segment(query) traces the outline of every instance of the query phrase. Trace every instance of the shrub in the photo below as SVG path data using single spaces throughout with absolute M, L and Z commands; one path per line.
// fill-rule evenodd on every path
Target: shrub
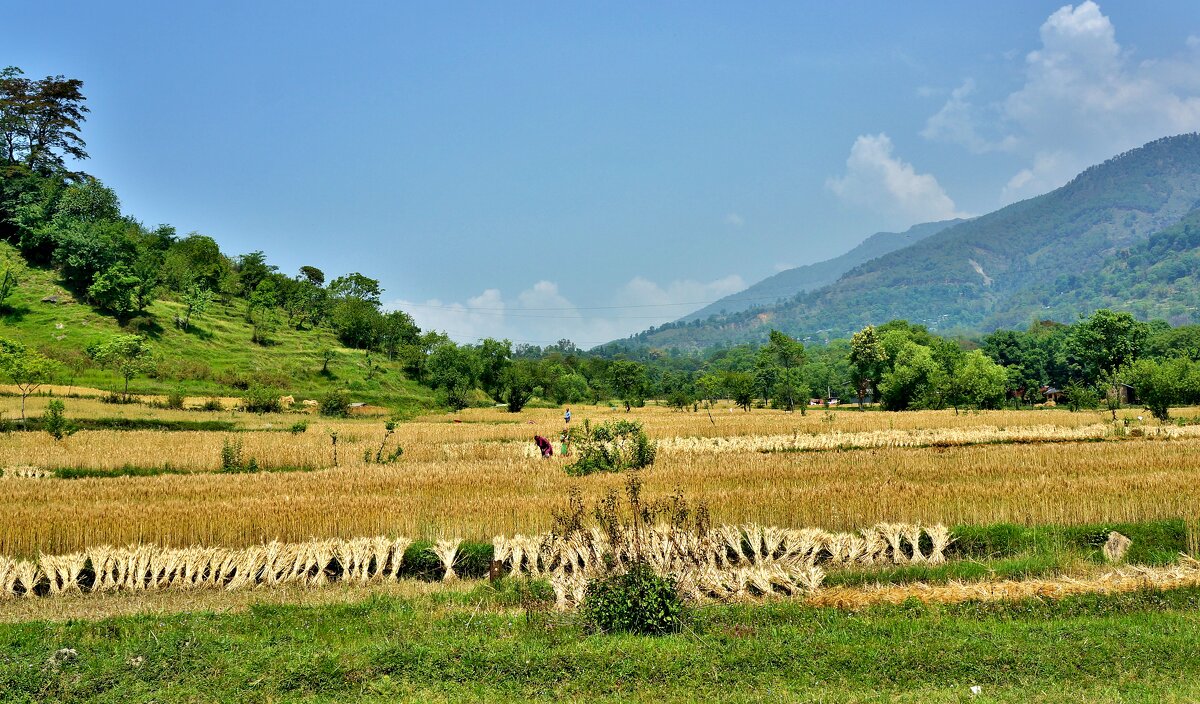
M 567 473 L 577 477 L 598 472 L 617 472 L 628 469 L 640 469 L 654 463 L 657 445 L 649 440 L 640 422 L 627 420 L 616 420 L 592 426 L 586 420 L 582 430 L 571 430 L 571 444 L 575 447 L 578 459 L 566 468 Z
M 275 388 L 255 385 L 248 388 L 242 399 L 243 408 L 248 412 L 261 413 L 277 413 L 282 411 L 279 391 Z
M 490 543 L 464 541 L 459 547 L 455 562 L 455 572 L 465 578 L 483 578 L 489 575 L 491 564 L 494 557 L 494 546 Z M 554 595 L 551 591 L 551 600 Z
M 177 388 L 170 391 L 164 404 L 166 409 L 181 410 L 185 407 L 184 406 L 185 397 L 180 389 Z
M 53 437 L 56 442 L 74 433 L 76 428 L 65 416 L 65 403 L 58 399 L 51 399 L 42 418 L 43 428 Z
M 289 429 L 292 434 L 301 434 L 307 431 L 308 427 L 308 421 L 302 420 L 294 423 Z
M 433 551 L 433 543 L 421 540 L 412 542 L 405 551 L 401 567 L 401 576 L 433 582 L 441 581 L 445 573 L 445 569 L 440 559 Z
M 336 389 L 328 393 L 320 400 L 319 411 L 321 415 L 331 417 L 344 417 L 348 415 L 350 402 L 348 395 L 344 390 Z
M 1094 409 L 1099 407 L 1100 403 L 1099 396 L 1091 389 L 1077 382 L 1072 382 L 1064 388 L 1065 395 L 1070 411 L 1077 411 L 1081 409 Z
M 658 575 L 646 563 L 638 563 L 622 574 L 590 581 L 586 587 L 580 613 L 587 627 L 602 633 L 630 633 L 644 635 L 660 635 L 677 632 L 682 628 L 684 617 L 683 603 L 674 580 Z
M 99 401 L 107 404 L 122 405 L 139 403 L 139 400 L 133 396 L 124 396 L 115 392 L 109 392 L 109 393 L 99 398 Z
M 213 397 L 208 399 L 202 404 L 201 411 L 220 412 L 225 410 L 221 402 L 218 398 Z

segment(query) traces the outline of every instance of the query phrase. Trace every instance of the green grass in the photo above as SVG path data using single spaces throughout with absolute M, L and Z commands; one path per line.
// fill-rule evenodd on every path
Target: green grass
M 381 404 L 409 414 L 434 407 L 433 392 L 408 378 L 397 365 L 376 354 L 372 361 L 381 368 L 369 380 L 365 356 L 361 351 L 344 348 L 329 329 L 296 330 L 284 325 L 271 336 L 272 345 L 259 345 L 251 342 L 251 328 L 245 321 L 242 306 L 215 303 L 207 314 L 194 320 L 188 333 L 174 327 L 174 316 L 182 311 L 182 304 L 159 299 L 148 308 L 150 327 L 145 330 L 161 359 L 157 374 L 132 380 L 131 393 L 163 394 L 180 387 L 188 396 L 239 395 L 238 386 L 248 382 L 270 385 L 298 398 L 319 398 L 334 388 L 348 388 L 353 400 Z M 31 267 L 25 280 L 7 302 L 9 307 L 0 313 L 0 334 L 61 358 L 79 357 L 88 345 L 123 331 L 113 318 L 75 299 L 59 284 L 53 271 Z M 60 383 L 107 389 L 120 389 L 123 382 L 110 372 L 88 367 L 73 377 L 66 373 Z M 329 366 L 330 375 L 322 375 L 321 351 L 330 347 L 339 355 Z M 0 242 L 0 253 L 15 252 L 9 244 Z M 42 303 L 43 297 L 58 296 L 61 303 Z
M 244 613 L 151 615 L 83 622 L 0 624 L 0 688 L 8 702 L 327 701 L 850 701 L 1194 701 L 1200 691 L 1200 588 L 1074 598 L 1052 601 L 926 606 L 913 602 L 850 613 L 785 601 L 759 605 L 706 607 L 696 612 L 686 632 L 662 638 L 586 635 L 570 616 L 491 610 L 485 594 L 473 605 L 440 605 L 430 598 L 398 599 L 375 597 L 356 604 L 318 607 L 257 606 Z M 51 657 L 61 648 L 74 648 L 77 658 L 55 665 Z M 511 602 L 514 590 L 503 590 L 495 599 Z M 970 696 L 972 685 L 982 687 L 981 697 Z
M 174 420 L 150 418 L 95 418 L 77 417 L 71 419 L 71 424 L 78 430 L 102 430 L 125 431 L 150 430 L 165 431 L 197 431 L 240 432 L 252 430 L 239 426 L 237 422 L 222 420 Z M 43 420 L 38 417 L 30 417 L 24 422 L 17 420 L 6 420 L 1 428 L 7 432 L 32 432 L 43 431 Z M 254 428 L 254 432 L 285 432 L 291 430 L 286 427 Z
M 137 477 L 143 477 L 173 474 L 190 474 L 203 473 L 196 470 L 179 468 L 168 464 L 155 467 L 147 467 L 127 465 L 111 469 L 102 469 L 82 467 L 67 467 L 52 469 L 53 478 L 68 480 L 75 479 L 105 479 L 130 476 Z M 248 473 L 308 472 L 317 471 L 317 467 L 305 466 L 274 466 L 272 467 L 260 467 L 252 472 L 243 472 Z
M 1061 555 L 1065 553 L 1076 553 L 1093 562 L 1102 561 L 1101 549 L 1111 531 L 1118 531 L 1133 540 L 1125 559 L 1133 563 L 1157 565 L 1167 564 L 1174 561 L 1180 552 L 1188 552 L 1186 521 L 1176 519 L 1133 523 L 1111 523 L 1074 526 L 997 524 L 986 526 L 958 526 L 952 529 L 953 541 L 947 551 L 947 558 L 953 560 L 1011 558 L 1032 555 Z

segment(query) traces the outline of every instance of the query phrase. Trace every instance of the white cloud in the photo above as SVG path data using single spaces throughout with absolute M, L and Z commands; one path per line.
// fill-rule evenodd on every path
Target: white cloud
M 975 87 L 972 81 L 965 82 L 927 122 L 923 137 L 960 144 L 975 152 L 1004 149 L 1030 162 L 1007 183 L 1004 195 L 1010 199 L 1036 194 L 1061 185 L 1087 166 L 1157 138 L 1200 129 L 1200 40 L 1189 36 L 1186 50 L 1173 58 L 1139 62 L 1117 40 L 1115 27 L 1095 2 L 1089 1 L 1062 7 L 1049 16 L 1040 29 L 1041 46 L 1025 56 L 1023 86 L 997 101 L 978 105 L 970 100 Z M 1003 136 L 985 138 L 989 133 Z
M 558 283 L 542 280 L 506 299 L 498 289 L 488 289 L 464 302 L 447 303 L 436 299 L 419 302 L 400 300 L 389 302 L 387 308 L 407 311 L 422 329 L 445 331 L 458 342 L 473 342 L 483 337 L 508 338 L 515 343 L 550 344 L 567 337 L 582 347 L 590 347 L 677 319 L 716 299 L 745 289 L 746 285 L 741 276 L 731 275 L 709 282 L 679 279 L 662 286 L 643 277 L 636 277 L 620 287 L 601 305 L 582 309 L 560 291 Z
M 740 228 L 744 225 L 745 221 L 739 214 L 731 212 L 726 215 L 723 221 L 725 224 L 736 228 Z
M 896 219 L 898 224 L 905 224 L 964 217 L 933 175 L 918 173 L 913 166 L 893 155 L 893 145 L 887 134 L 861 135 L 856 139 L 846 163 L 846 175 L 827 179 L 826 185 L 837 196 L 848 203 L 865 206 Z
M 957 88 L 952 91 L 948 99 L 939 112 L 928 118 L 921 135 L 927 139 L 944 141 L 963 145 L 975 154 L 1010 148 L 1014 141 L 1011 136 L 989 139 L 979 134 L 979 108 L 972 104 L 968 97 L 976 91 L 973 79 L 967 79 Z

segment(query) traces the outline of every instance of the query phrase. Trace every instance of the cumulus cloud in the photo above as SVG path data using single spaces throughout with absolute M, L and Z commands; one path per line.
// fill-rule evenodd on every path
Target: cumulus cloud
M 968 216 L 959 211 L 933 175 L 918 173 L 912 165 L 893 155 L 893 145 L 887 134 L 861 135 L 856 139 L 846 163 L 846 175 L 828 179 L 826 185 L 834 194 L 847 203 L 864 206 L 897 219 L 900 224 L 948 219 Z
M 444 331 L 457 342 L 469 343 L 485 337 L 506 338 L 518 343 L 546 345 L 567 337 L 584 349 L 680 318 L 709 302 L 744 289 L 747 285 L 739 275 L 731 275 L 708 282 L 677 280 L 661 285 L 643 277 L 635 277 L 617 289 L 603 303 L 588 307 L 578 306 L 551 281 L 540 281 L 508 298 L 496 289 L 489 289 L 463 302 L 445 302 L 434 299 L 420 302 L 397 300 L 389 302 L 385 307 L 407 311 L 422 329 Z
M 960 144 L 975 152 L 1003 149 L 1018 155 L 1029 163 L 1010 179 L 1003 194 L 1009 198 L 1024 197 L 1059 186 L 1087 166 L 1156 138 L 1200 129 L 1200 42 L 1191 37 L 1178 55 L 1167 59 L 1140 61 L 1118 43 L 1115 26 L 1096 3 L 1088 0 L 1077 5 L 1066 5 L 1050 15 L 1040 28 L 1040 47 L 1025 56 L 1023 86 L 997 101 L 977 105 L 972 98 L 976 84 L 969 80 L 951 94 L 941 109 L 928 119 L 923 134 L 926 138 Z

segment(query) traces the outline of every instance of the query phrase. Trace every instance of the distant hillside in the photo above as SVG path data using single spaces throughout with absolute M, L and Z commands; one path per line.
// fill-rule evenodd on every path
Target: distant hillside
M 957 219 L 916 225 L 901 233 L 887 232 L 875 233 L 846 253 L 831 259 L 782 271 L 755 284 L 742 291 L 723 298 L 681 319 L 682 322 L 701 320 L 715 314 L 722 315 L 740 312 L 754 307 L 772 304 L 784 299 L 789 299 L 800 293 L 815 290 L 835 282 L 850 269 L 883 255 L 913 244 L 962 221 Z
M 763 339 L 771 327 L 805 339 L 844 337 L 864 326 L 902 317 L 937 330 L 989 330 L 1053 314 L 1063 320 L 1120 299 L 1125 309 L 1156 311 L 1154 289 L 1142 280 L 1143 274 L 1175 256 L 1161 249 L 1136 249 L 1154 234 L 1166 231 L 1200 206 L 1200 135 L 1191 134 L 1161 139 L 1087 169 L 1066 185 L 1051 192 L 947 228 L 919 242 L 853 268 L 833 284 L 781 304 L 701 321 L 665 325 L 618 343 L 640 346 L 692 348 Z M 1108 276 L 1111 287 L 1101 296 L 1081 285 L 1097 276 Z M 1135 249 L 1142 254 L 1135 269 L 1122 268 L 1118 259 Z M 1195 310 L 1177 309 L 1172 314 L 1178 322 L 1198 322 Z

